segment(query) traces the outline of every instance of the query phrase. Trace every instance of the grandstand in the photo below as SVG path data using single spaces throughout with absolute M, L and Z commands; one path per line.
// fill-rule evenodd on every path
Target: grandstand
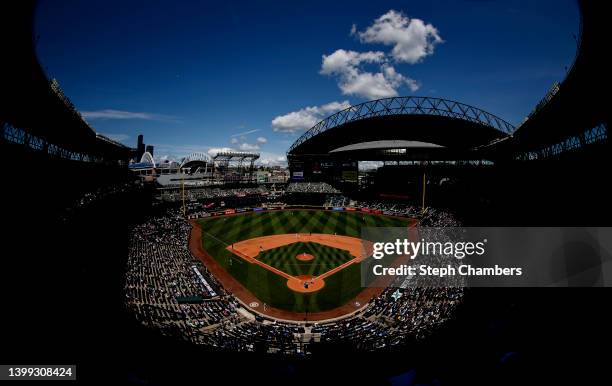
M 396 290 L 392 288 L 371 300 L 369 304 L 355 312 L 311 325 L 308 321 L 315 316 L 306 314 L 304 322 L 279 319 L 266 314 L 266 309 L 258 310 L 245 298 L 225 291 L 223 284 L 215 278 L 214 267 L 205 262 L 213 271 L 208 270 L 187 248 L 188 235 L 191 228 L 178 212 L 170 212 L 161 217 L 153 218 L 134 229 L 128 263 L 126 290 L 126 301 L 139 320 L 177 338 L 219 349 L 238 351 L 262 351 L 270 353 L 301 354 L 311 353 L 318 344 L 347 344 L 364 351 L 397 347 L 417 339 L 424 339 L 438 326 L 452 315 L 452 309 L 461 302 L 463 290 L 458 288 L 443 291 L 414 289 L 401 289 L 402 302 L 385 303 Z M 383 206 L 370 205 L 377 210 L 385 210 Z M 392 311 L 397 307 L 403 310 L 399 314 Z M 180 299 L 192 299 L 187 303 L 182 303 Z M 442 216 L 433 215 L 434 221 Z M 339 319 L 347 319 L 340 324 Z M 428 318 L 422 319 L 426 312 Z

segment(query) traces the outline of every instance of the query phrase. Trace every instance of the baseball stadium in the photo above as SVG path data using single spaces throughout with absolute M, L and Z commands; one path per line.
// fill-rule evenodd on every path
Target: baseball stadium
M 522 122 L 503 118 L 503 97 L 484 108 L 432 93 L 380 96 L 322 111 L 303 131 L 284 132 L 272 125 L 281 136 L 283 165 L 267 163 L 269 140 L 259 136 L 255 147 L 243 132 L 229 137 L 234 147 L 203 150 L 184 145 L 182 157 L 160 158 L 163 142 L 146 146 L 140 134 L 135 148 L 89 124 L 95 115 L 76 106 L 38 56 L 37 13 L 42 2 L 31 0 L 0 6 L 1 75 L 0 120 L 4 161 L 4 232 L 2 363 L 73 363 L 79 368 L 78 379 L 141 384 L 186 384 L 216 380 L 280 384 L 342 383 L 387 384 L 508 384 L 584 380 L 598 374 L 598 359 L 589 354 L 603 348 L 610 317 L 605 308 L 608 288 L 471 288 L 465 285 L 417 286 L 409 275 L 364 280 L 377 230 L 394 229 L 411 237 L 427 229 L 486 227 L 561 227 L 568 230 L 608 226 L 611 194 L 606 165 L 610 165 L 610 74 L 606 49 L 607 12 L 602 2 L 580 0 L 575 3 L 579 16 L 575 55 L 560 80 L 547 89 Z M 605 287 L 605 249 L 584 249 L 585 232 L 576 243 L 566 234 L 575 254 L 562 249 L 555 264 L 546 268 L 567 287 Z M 181 124 L 179 118 L 141 114 L 137 119 L 161 125 Z M 230 106 L 210 105 L 227 115 L 237 114 L 242 104 L 265 105 L 256 98 Z M 105 110 L 99 125 L 130 122 L 115 110 Z M 359 44 L 371 37 L 353 24 L 351 35 Z M 145 135 L 185 135 L 156 127 Z M 393 257 L 387 263 L 398 267 L 407 257 Z M 152 29 L 166 28 L 151 20 Z M 383 71 L 395 70 L 385 61 Z

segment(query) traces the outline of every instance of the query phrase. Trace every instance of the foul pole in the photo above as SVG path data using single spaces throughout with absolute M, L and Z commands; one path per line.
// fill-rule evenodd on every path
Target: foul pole
M 424 170 L 423 175 L 423 179 L 422 198 L 422 213 L 426 212 L 425 211 L 425 206 L 426 188 L 426 174 Z

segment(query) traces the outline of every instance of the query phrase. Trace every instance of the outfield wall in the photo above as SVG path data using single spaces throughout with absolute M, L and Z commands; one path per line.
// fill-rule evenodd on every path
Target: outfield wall
M 284 206 L 264 207 L 229 208 L 221 210 L 216 210 L 204 214 L 190 215 L 189 214 L 188 219 L 195 219 L 239 214 L 253 212 L 273 211 L 290 210 L 310 210 L 333 211 L 362 212 L 361 213 L 408 218 L 416 218 L 419 216 L 409 215 L 402 215 L 394 213 L 366 207 L 342 207 L 320 206 L 298 205 L 282 205 Z

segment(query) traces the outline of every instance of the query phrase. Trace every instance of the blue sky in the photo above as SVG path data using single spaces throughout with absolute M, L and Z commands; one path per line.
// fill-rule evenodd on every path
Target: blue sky
M 97 131 L 133 146 L 139 133 L 144 134 L 146 143 L 156 145 L 156 157 L 179 158 L 195 151 L 212 152 L 221 147 L 261 152 L 263 163 L 280 163 L 288 146 L 310 125 L 339 109 L 371 99 L 396 95 L 436 96 L 472 104 L 518 125 L 555 81 L 562 80 L 575 55 L 579 13 L 575 0 L 511 1 L 476 0 L 466 1 L 294 1 L 123 1 L 41 0 L 36 14 L 37 54 L 49 77 L 56 77 L 67 95 Z

